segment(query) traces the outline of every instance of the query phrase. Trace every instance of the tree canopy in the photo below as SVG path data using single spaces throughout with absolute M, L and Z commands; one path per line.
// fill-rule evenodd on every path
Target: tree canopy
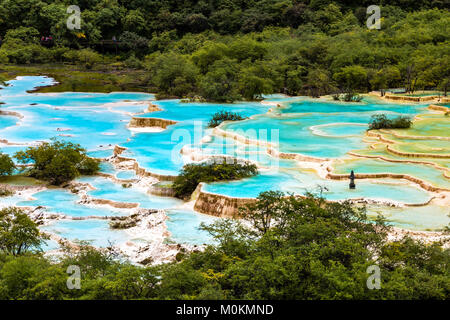
M 194 0 L 181 2 L 172 0 L 156 1 L 83 1 L 79 3 L 82 21 L 80 30 L 68 30 L 65 25 L 68 15 L 66 1 L 18 0 L 0 0 L 0 37 L 4 38 L 0 51 L 0 62 L 5 63 L 22 64 L 54 62 L 64 62 L 103 71 L 121 68 L 143 69 L 148 73 L 141 85 L 157 93 L 159 98 L 203 96 L 206 100 L 228 102 L 243 99 L 258 99 L 264 94 L 278 92 L 294 95 L 308 94 L 312 96 L 342 92 L 347 93 L 402 87 L 410 91 L 433 88 L 447 92 L 449 85 L 449 27 L 450 15 L 444 1 L 402 1 L 400 6 L 396 1 L 383 1 L 381 8 L 381 30 L 369 30 L 366 25 L 368 1 L 357 2 L 338 0 L 316 1 L 256 0 L 249 3 L 236 0 L 226 1 L 212 1 Z M 40 44 L 39 38 L 52 36 L 52 45 Z M 109 46 L 103 41 L 113 41 Z
M 29 147 L 24 151 L 19 151 L 15 154 L 15 158 L 20 162 L 26 164 L 30 164 L 31 168 L 27 169 L 28 175 L 39 179 L 48 181 L 52 184 L 57 185 L 67 182 L 81 175 L 91 175 L 95 173 L 99 170 L 99 160 L 88 157 L 85 150 L 80 145 L 55 139 L 50 143 L 46 142 L 34 147 Z
M 374 224 L 369 221 L 363 207 L 358 207 L 348 202 L 329 202 L 311 194 L 301 197 L 274 191 L 259 194 L 257 203 L 246 205 L 240 212 L 241 220 L 223 219 L 202 228 L 210 233 L 215 242 L 201 250 L 181 255 L 176 262 L 144 267 L 133 265 L 116 257 L 109 250 L 98 250 L 82 244 L 79 251 L 67 249 L 58 261 L 51 261 L 39 255 L 22 252 L 18 255 L 0 254 L 0 298 L 5 299 L 338 299 L 448 299 L 450 292 L 450 250 L 442 248 L 442 243 L 425 243 L 405 237 L 394 240 L 388 238 L 389 227 L 381 217 Z M 66 270 L 71 265 L 81 266 L 82 285 L 80 290 L 68 290 L 66 284 L 67 277 Z M 373 266 L 380 268 L 381 282 L 380 289 L 371 289 L 366 285 Z

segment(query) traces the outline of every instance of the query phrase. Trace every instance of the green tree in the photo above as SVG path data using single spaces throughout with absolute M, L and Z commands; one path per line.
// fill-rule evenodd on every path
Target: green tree
M 332 80 L 331 80 L 327 71 L 320 69 L 313 69 L 308 72 L 307 79 L 305 87 L 309 95 L 314 97 L 318 97 L 322 95 L 327 94 L 335 90 Z
M 11 175 L 16 167 L 13 161 L 9 155 L 5 154 L 4 154 L 0 152 L 0 176 Z
M 200 182 L 208 182 L 240 179 L 252 176 L 257 174 L 257 169 L 256 165 L 247 162 L 243 163 L 236 161 L 232 163 L 228 163 L 224 161 L 224 163 L 209 163 L 189 164 L 185 165 L 176 179 L 173 184 L 173 188 L 175 191 L 175 197 L 185 198 L 190 196 Z
M 46 180 L 55 185 L 59 185 L 69 181 L 81 175 L 94 175 L 99 169 L 99 160 L 87 157 L 86 150 L 79 145 L 69 142 L 59 141 L 55 139 L 50 143 L 45 142 L 36 147 L 30 147 L 23 151 L 17 152 L 14 157 L 21 163 L 31 163 L 32 167 L 28 172 L 29 175 L 38 179 Z
M 39 231 L 36 224 L 20 209 L 15 207 L 10 207 L 0 210 L 0 250 L 5 253 L 13 255 L 20 255 L 26 253 L 35 249 L 39 250 L 43 240 L 43 237 Z
M 196 78 L 198 71 L 191 61 L 185 56 L 171 52 L 167 54 L 159 54 L 155 56 L 151 56 L 148 68 L 152 75 L 151 82 L 159 88 L 162 93 L 171 96 L 182 97 L 195 91 Z
M 349 66 L 342 68 L 340 72 L 334 74 L 334 78 L 337 82 L 341 89 L 345 92 L 351 92 L 355 90 L 363 90 L 367 88 L 367 73 L 365 69 L 361 66 L 356 65 L 354 66 Z

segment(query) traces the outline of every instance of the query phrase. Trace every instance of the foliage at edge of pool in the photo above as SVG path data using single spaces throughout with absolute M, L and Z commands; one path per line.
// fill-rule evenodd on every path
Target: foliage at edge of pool
M 51 184 L 56 185 L 60 185 L 70 181 L 81 175 L 92 175 L 100 170 L 99 160 L 87 156 L 86 149 L 82 148 L 79 144 L 75 144 L 71 142 L 62 141 L 55 138 L 52 138 L 50 143 L 46 142 L 34 147 L 29 147 L 24 151 L 17 151 L 14 156 L 19 163 L 31 165 L 24 169 L 27 175 L 38 179 L 47 181 Z
M 175 196 L 182 199 L 188 198 L 196 188 L 200 182 L 212 182 L 228 180 L 235 180 L 250 177 L 255 175 L 258 173 L 257 166 L 248 162 L 240 162 L 233 159 L 233 163 L 229 163 L 224 159 L 223 163 L 205 163 L 188 164 L 183 167 L 180 173 L 175 180 L 172 186 L 175 192 Z

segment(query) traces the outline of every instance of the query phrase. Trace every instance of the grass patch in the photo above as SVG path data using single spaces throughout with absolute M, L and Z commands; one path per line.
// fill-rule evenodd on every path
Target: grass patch
M 48 184 L 44 181 L 35 178 L 22 175 L 15 175 L 11 176 L 4 176 L 0 177 L 0 183 L 12 185 L 23 186 L 35 186 L 44 185 Z

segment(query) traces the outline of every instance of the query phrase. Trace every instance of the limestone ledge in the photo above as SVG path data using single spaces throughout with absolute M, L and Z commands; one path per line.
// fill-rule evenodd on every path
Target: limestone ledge
M 162 111 L 162 109 L 158 106 L 151 103 L 149 103 L 147 110 L 149 113 L 158 111 Z
M 240 198 L 210 193 L 202 190 L 203 183 L 200 183 L 194 193 L 195 195 L 195 199 L 194 210 L 201 213 L 223 218 L 237 218 L 239 213 L 239 208 L 248 204 L 257 203 L 257 198 Z M 403 206 L 423 206 L 427 205 L 437 197 L 432 197 L 424 203 L 414 204 L 406 204 L 384 199 L 355 198 L 347 200 L 353 203 L 374 204 L 394 207 Z M 332 202 L 341 202 L 345 200 L 338 200 L 336 201 L 329 201 Z M 304 196 L 298 195 L 300 197 Z
M 163 187 L 157 185 L 157 184 L 153 184 L 155 185 L 150 186 L 147 192 L 150 194 L 158 196 L 169 197 L 174 197 L 175 195 L 175 191 L 173 188 L 169 187 Z
M 0 115 L 12 116 L 16 117 L 20 119 L 24 118 L 25 117 L 21 114 L 17 112 L 4 110 L 0 110 Z
M 432 192 L 450 191 L 450 189 L 441 188 L 433 186 L 426 182 L 422 180 L 406 174 L 382 173 L 376 173 L 370 174 L 366 173 L 360 174 L 362 173 L 358 173 L 354 175 L 356 179 L 376 179 L 385 178 L 400 179 L 404 179 L 412 182 L 417 184 L 425 190 Z M 345 180 L 349 178 L 349 174 L 335 174 L 330 172 L 326 175 L 328 179 L 337 180 Z M 328 168 L 329 172 L 332 169 Z
M 424 241 L 426 243 L 439 242 L 443 242 L 443 248 L 450 248 L 450 234 L 444 232 L 434 231 L 419 231 L 403 229 L 396 227 L 391 227 L 391 231 L 388 234 L 388 241 L 400 241 L 403 237 L 407 236 L 416 240 Z
M 165 263 L 175 261 L 177 253 L 201 249 L 201 247 L 181 244 L 166 243 L 165 239 L 170 236 L 165 223 L 167 217 L 163 210 L 143 209 L 137 209 L 131 215 L 127 216 L 105 217 L 99 217 L 95 216 L 89 217 L 65 217 L 73 220 L 96 219 L 107 219 L 112 221 L 130 221 L 133 223 L 124 223 L 123 230 L 133 238 L 137 238 L 146 240 L 145 244 L 128 241 L 103 248 L 89 246 L 97 251 L 106 251 L 126 257 L 132 262 L 144 265 Z M 76 243 L 51 232 L 45 232 L 50 238 L 62 245 L 71 250 L 69 254 L 78 251 L 81 247 Z M 56 255 L 67 254 L 61 250 L 55 250 L 46 253 L 46 255 Z
M 267 154 L 282 159 L 289 159 L 304 162 L 321 162 L 329 160 L 329 159 L 320 158 L 308 156 L 296 153 L 287 153 L 276 150 L 276 145 L 272 143 L 266 141 L 262 141 L 248 138 L 233 132 L 231 132 L 221 129 L 220 126 L 213 129 L 213 134 L 220 136 L 227 137 L 235 140 L 244 144 L 260 146 L 266 147 Z
M 421 102 L 437 100 L 440 98 L 438 95 L 417 97 L 415 96 L 400 96 L 388 94 L 386 94 L 385 97 L 385 99 L 397 101 L 402 101 Z M 445 100 L 447 100 L 445 98 L 441 98 L 441 101 Z
M 441 111 L 445 113 L 450 111 L 450 108 L 449 108 L 445 106 L 436 105 L 430 104 L 428 107 L 428 109 L 432 110 Z M 450 100 L 450 99 L 446 99 L 449 100 Z
M 171 125 L 178 123 L 175 121 L 165 119 L 155 118 L 134 117 L 133 116 L 128 125 L 128 127 L 133 128 L 140 128 L 157 127 L 165 129 L 166 128 Z
M 393 131 L 388 130 L 384 129 L 380 129 L 379 131 L 386 134 L 390 134 L 396 137 L 396 138 L 403 139 L 422 140 L 450 140 L 450 137 L 434 136 L 421 136 L 405 135 L 401 135 Z M 380 135 L 379 137 L 381 141 L 391 141 L 391 143 L 395 143 L 394 141 L 384 138 Z
M 395 141 L 384 138 L 380 133 L 370 131 L 366 131 L 366 135 L 370 137 L 374 137 L 379 139 L 380 141 L 391 144 L 395 144 Z
M 176 178 L 176 176 L 168 175 L 163 175 L 150 172 L 145 169 L 140 167 L 136 159 L 121 156 L 121 155 L 127 148 L 116 145 L 114 148 L 113 153 L 113 157 L 111 161 L 123 162 L 128 161 L 132 163 L 132 168 L 130 168 L 136 172 L 134 173 L 138 176 L 145 177 L 152 177 L 157 179 L 161 181 L 174 181 Z
M 95 175 L 107 178 L 111 180 L 116 183 L 125 184 L 130 184 L 136 181 L 136 179 L 120 179 L 115 176 L 116 175 L 100 172 L 99 172 Z
M 201 213 L 216 216 L 218 217 L 231 218 L 235 217 L 238 212 L 238 209 L 246 204 L 255 203 L 257 199 L 251 198 L 239 198 L 229 197 L 224 195 L 220 195 L 206 192 L 202 190 L 203 184 L 204 183 L 200 183 L 197 188 L 197 194 L 194 206 L 194 210 Z
M 224 122 L 219 125 L 219 126 L 214 128 L 213 133 L 215 135 L 233 139 L 234 140 L 244 144 L 249 144 L 259 146 L 274 147 L 275 145 L 274 144 L 267 141 L 263 141 L 255 139 L 251 139 L 249 138 L 236 133 L 235 132 L 227 131 L 221 128 L 225 122 Z
M 392 159 L 379 155 L 365 155 L 359 154 L 355 152 L 349 151 L 351 152 L 347 152 L 347 154 L 357 157 L 363 158 L 374 159 L 378 159 L 389 162 L 398 163 L 405 163 L 422 164 L 434 166 L 436 168 L 443 171 L 446 178 L 450 178 L 450 176 L 447 171 L 449 170 L 445 167 L 440 166 L 437 164 L 432 162 L 426 161 L 407 159 Z
M 391 146 L 387 145 L 386 144 L 386 148 L 387 152 L 397 155 L 405 157 L 410 157 L 417 158 L 421 157 L 430 158 L 434 158 L 445 159 L 450 158 L 450 154 L 440 154 L 420 153 L 411 153 L 398 151 L 392 148 Z
M 94 198 L 87 195 L 82 195 L 80 200 L 78 202 L 79 204 L 90 205 L 106 205 L 119 209 L 130 209 L 139 207 L 139 203 L 134 203 L 120 202 L 107 199 Z
M 267 148 L 267 153 L 272 156 L 277 157 L 281 159 L 289 159 L 298 161 L 303 162 L 315 162 L 319 163 L 324 162 L 330 160 L 327 158 L 320 158 L 308 156 L 296 153 L 291 153 L 279 152 L 278 150 L 271 148 Z

